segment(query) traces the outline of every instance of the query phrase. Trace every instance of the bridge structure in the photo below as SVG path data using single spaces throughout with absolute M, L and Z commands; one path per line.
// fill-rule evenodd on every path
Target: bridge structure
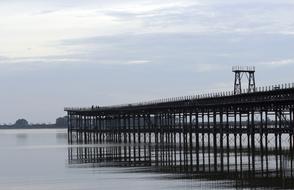
M 237 94 L 233 91 L 165 99 L 153 101 L 130 104 L 100 107 L 93 106 L 88 108 L 64 108 L 68 115 L 68 141 L 72 144 L 96 144 L 103 145 L 94 150 L 96 162 L 110 161 L 114 163 L 124 163 L 132 166 L 141 165 L 158 166 L 162 168 L 193 173 L 218 173 L 236 176 L 240 178 L 264 177 L 281 182 L 290 181 L 293 186 L 294 128 L 294 83 L 256 88 L 250 91 L 246 90 Z M 82 154 L 82 158 L 87 158 L 87 151 Z

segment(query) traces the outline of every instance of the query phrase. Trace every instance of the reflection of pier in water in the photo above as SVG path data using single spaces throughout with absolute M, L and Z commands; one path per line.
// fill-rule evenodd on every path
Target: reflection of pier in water
M 182 177 L 196 178 L 200 179 L 203 178 L 207 180 L 237 180 L 241 186 L 286 187 L 294 187 L 293 176 L 293 168 L 290 154 L 290 150 L 282 150 L 281 154 L 276 154 L 275 148 L 269 148 L 266 154 L 261 154 L 261 150 L 256 149 L 255 164 L 254 168 L 251 162 L 251 157 L 248 149 L 237 150 L 231 149 L 217 150 L 218 153 L 216 157 L 213 152 L 209 154 L 209 146 L 201 147 L 201 151 L 198 153 L 200 157 L 197 164 L 196 148 L 186 150 L 178 145 L 168 145 L 164 147 L 157 147 L 154 143 L 153 145 L 141 143 L 139 144 L 105 144 L 82 146 L 74 146 L 68 149 L 69 164 L 73 166 L 83 164 L 90 164 L 91 167 L 143 167 L 148 167 L 149 171 L 154 171 L 179 174 Z M 219 158 L 221 150 L 226 152 L 223 158 Z M 213 159 L 217 158 L 216 163 Z
M 68 132 L 69 143 L 99 144 L 99 147 L 82 147 L 70 149 L 70 163 L 96 163 L 123 166 L 151 166 L 167 172 L 182 173 L 188 173 L 197 176 L 231 179 L 245 179 L 249 182 L 254 179 L 254 184 L 263 183 L 269 185 L 281 187 L 291 186 L 293 178 L 293 142 L 294 90 L 293 85 L 284 85 L 280 88 L 265 88 L 255 92 L 236 95 L 229 93 L 221 93 L 205 96 L 185 97 L 181 99 L 170 99 L 162 101 L 109 107 L 75 108 L 66 108 L 69 117 Z

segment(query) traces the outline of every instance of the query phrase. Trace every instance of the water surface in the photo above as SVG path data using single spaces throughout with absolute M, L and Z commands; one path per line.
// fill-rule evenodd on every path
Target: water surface
M 235 189 L 231 182 L 223 181 L 212 181 L 196 179 L 182 178 L 177 178 L 178 175 L 150 171 L 148 168 L 136 167 L 99 167 L 90 163 L 69 165 L 68 154 L 68 150 L 78 145 L 68 146 L 66 130 L 60 129 L 33 129 L 19 130 L 0 130 L 0 189 L 7 190 L 87 190 L 99 189 L 104 190 L 110 189 L 123 190 L 137 189 L 135 190 L 159 190 L 172 189 L 179 190 L 202 189 Z M 96 145 L 87 145 L 91 147 Z

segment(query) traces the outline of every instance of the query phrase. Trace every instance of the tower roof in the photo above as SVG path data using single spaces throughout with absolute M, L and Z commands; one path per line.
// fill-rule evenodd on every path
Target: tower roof
M 233 66 L 232 69 L 233 72 L 255 72 L 255 67 L 253 66 Z

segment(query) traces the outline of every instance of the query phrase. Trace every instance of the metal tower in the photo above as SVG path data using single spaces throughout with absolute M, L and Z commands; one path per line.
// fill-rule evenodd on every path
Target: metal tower
M 255 67 L 245 66 L 247 67 L 241 66 L 234 66 L 232 69 L 232 70 L 235 74 L 234 89 L 234 94 L 240 94 L 242 93 L 242 89 L 241 82 L 244 75 L 247 77 L 248 81 L 248 87 L 247 91 L 248 93 L 253 92 L 255 92 L 255 74 L 254 76 L 255 71 Z

